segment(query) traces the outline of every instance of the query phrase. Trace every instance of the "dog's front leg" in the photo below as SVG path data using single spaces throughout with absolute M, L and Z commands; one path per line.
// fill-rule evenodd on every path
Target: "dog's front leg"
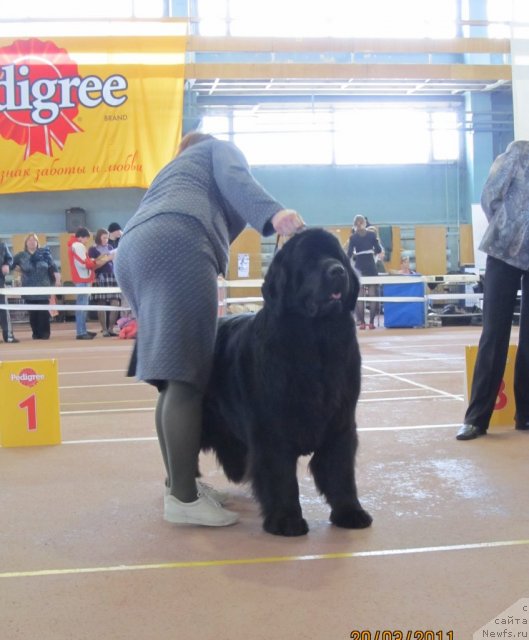
M 362 507 L 357 496 L 357 491 L 354 470 L 354 460 L 357 447 L 356 434 L 347 428 L 340 433 L 333 432 L 326 441 L 314 454 L 310 463 L 310 468 L 315 480 L 317 488 L 325 497 L 331 508 L 330 521 L 337 526 L 348 528 L 365 528 L 370 526 L 373 518 Z
M 308 533 L 308 526 L 302 515 L 299 499 L 299 490 L 296 473 L 297 469 L 297 456 L 284 450 L 285 446 L 284 442 L 260 442 L 252 451 L 252 482 L 255 495 L 261 506 L 264 530 L 272 534 L 287 536 L 299 536 Z

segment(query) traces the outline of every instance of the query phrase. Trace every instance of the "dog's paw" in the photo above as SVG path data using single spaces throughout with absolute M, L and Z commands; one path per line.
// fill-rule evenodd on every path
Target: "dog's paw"
M 296 516 L 274 515 L 274 514 L 266 517 L 263 523 L 264 530 L 272 534 L 293 537 L 307 534 L 309 529 L 306 521 L 302 517 Z
M 330 519 L 333 524 L 340 527 L 354 529 L 360 529 L 369 527 L 373 520 L 369 513 L 361 509 L 350 507 L 341 507 L 332 510 Z

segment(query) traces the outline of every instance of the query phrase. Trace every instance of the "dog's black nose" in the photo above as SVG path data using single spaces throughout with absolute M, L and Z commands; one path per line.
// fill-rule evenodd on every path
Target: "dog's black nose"
M 337 263 L 329 267 L 328 271 L 327 272 L 329 276 L 334 277 L 340 277 L 346 274 L 345 269 L 341 264 Z

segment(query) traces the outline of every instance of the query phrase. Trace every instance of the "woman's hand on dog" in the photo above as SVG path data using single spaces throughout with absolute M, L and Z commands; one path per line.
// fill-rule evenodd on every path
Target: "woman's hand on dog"
M 295 210 L 289 209 L 282 209 L 272 217 L 271 222 L 275 230 L 278 234 L 286 236 L 291 235 L 305 226 L 303 219 Z

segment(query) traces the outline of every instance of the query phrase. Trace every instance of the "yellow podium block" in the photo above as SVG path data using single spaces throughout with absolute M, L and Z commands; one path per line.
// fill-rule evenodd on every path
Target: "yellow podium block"
M 515 405 L 514 392 L 514 368 L 517 350 L 517 345 L 510 345 L 505 369 L 502 381 L 499 389 L 495 406 L 490 423 L 488 428 L 492 427 L 514 426 Z M 466 375 L 466 396 L 467 404 L 470 397 L 472 380 L 477 356 L 478 346 L 465 346 Z
M 35 360 L 31 361 L 0 361 L 0 446 L 5 447 L 15 447 L 53 445 L 61 443 L 59 403 L 58 369 L 56 360 Z

